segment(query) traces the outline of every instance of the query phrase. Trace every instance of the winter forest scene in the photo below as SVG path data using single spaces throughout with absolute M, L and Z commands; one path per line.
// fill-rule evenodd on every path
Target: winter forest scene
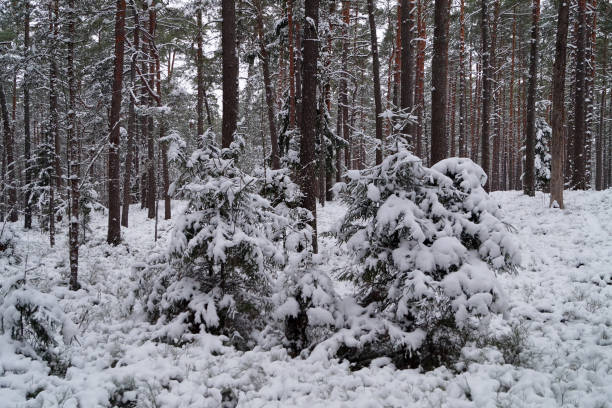
M 372 408 L 612 408 L 612 46 L 612 2 L 608 0 L 0 0 L 0 408 L 233 408 L 237 407 Z

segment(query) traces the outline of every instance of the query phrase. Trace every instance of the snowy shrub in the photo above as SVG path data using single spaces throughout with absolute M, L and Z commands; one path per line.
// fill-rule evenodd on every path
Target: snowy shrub
M 429 168 L 424 167 L 419 159 L 404 150 L 383 160 L 382 164 L 366 170 L 348 172 L 349 184 L 339 186 L 342 200 L 348 205 L 347 213 L 336 231 L 337 239 L 345 243 L 360 265 L 341 276 L 356 283 L 358 291 L 358 301 L 392 324 L 398 333 L 386 332 L 383 337 L 373 336 L 370 340 L 353 345 L 355 353 L 370 348 L 376 355 L 376 343 L 383 343 L 412 357 L 404 363 L 414 366 L 434 367 L 455 357 L 470 333 L 485 327 L 490 314 L 503 312 L 506 307 L 505 298 L 495 278 L 495 270 L 512 270 L 520 260 L 517 244 L 500 218 L 500 209 L 482 187 L 487 180 L 484 171 L 468 159 L 446 159 Z
M 94 183 L 89 176 L 81 186 L 79 198 L 79 223 L 82 227 L 81 236 L 80 238 L 83 243 L 86 239 L 87 233 L 92 233 L 90 226 L 92 214 L 95 211 L 103 212 L 105 208 L 99 201 L 99 196 L 94 187 Z
M 257 191 L 260 195 L 269 201 L 276 215 L 284 218 L 283 222 L 276 223 L 276 227 L 273 232 L 273 241 L 282 241 L 286 250 L 299 252 L 310 245 L 312 236 L 312 229 L 309 223 L 312 218 L 312 214 L 306 209 L 300 206 L 303 196 L 298 185 L 292 181 L 289 175 L 289 170 L 285 169 L 276 170 L 264 169 L 258 168 L 255 172 Z
M 282 325 L 280 330 L 283 334 L 283 343 L 294 355 L 319 343 L 330 336 L 344 321 L 339 307 L 341 300 L 333 288 L 333 283 L 326 273 L 322 271 L 321 258 L 308 253 L 291 253 L 287 265 L 277 284 L 277 289 L 272 298 L 274 305 L 273 319 Z
M 65 372 L 66 363 L 61 361 L 59 348 L 70 343 L 76 334 L 76 327 L 59 305 L 56 297 L 47 293 L 43 293 L 28 285 L 22 277 L 13 276 L 0 282 L 0 297 L 2 301 L 0 305 L 0 332 L 10 334 L 11 338 L 19 342 L 21 346 L 20 351 L 24 354 L 32 356 L 40 356 L 51 365 L 52 372 Z
M 551 172 L 551 164 L 550 143 L 552 136 L 552 130 L 543 118 L 537 118 L 535 125 L 536 131 L 535 159 L 534 163 L 535 173 L 536 190 L 548 191 Z
M 16 238 L 15 233 L 11 226 L 7 222 L 3 222 L 5 223 L 0 224 L 0 257 L 1 257 L 7 260 L 9 264 L 19 264 L 21 260 L 20 256 L 16 253 L 15 248 L 15 242 Z
M 267 237 L 272 236 L 277 225 L 284 222 L 284 218 L 276 215 L 268 201 L 256 193 L 256 179 L 242 172 L 235 164 L 235 160 L 241 149 L 241 139 L 237 139 L 229 149 L 221 149 L 216 146 L 211 132 L 207 132 L 203 148 L 196 150 L 186 162 L 184 171 L 172 188 L 178 197 L 188 202 L 185 212 L 177 217 L 168 255 L 170 275 L 166 280 L 167 287 L 158 303 L 162 318 L 176 326 L 175 337 L 184 329 L 194 332 L 202 330 L 215 334 L 223 334 L 240 342 L 247 340 L 252 330 L 262 326 L 262 315 L 269 307 L 269 296 L 271 292 L 271 279 L 270 272 L 275 263 L 282 263 L 284 259 L 283 252 Z

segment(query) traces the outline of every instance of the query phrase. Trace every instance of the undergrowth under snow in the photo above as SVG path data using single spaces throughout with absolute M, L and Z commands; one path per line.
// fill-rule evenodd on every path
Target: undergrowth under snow
M 348 363 L 324 358 L 291 359 L 283 348 L 242 352 L 226 347 L 218 337 L 200 333 L 192 344 L 173 346 L 153 341 L 157 328 L 147 323 L 134 289 L 138 287 L 138 269 L 134 267 L 167 248 L 172 223 L 160 221 L 160 241 L 153 243 L 154 222 L 134 206 L 131 211 L 131 227 L 123 230 L 124 243 L 114 248 L 105 244 L 106 216 L 98 213 L 92 219 L 92 232 L 81 250 L 80 282 L 84 288 L 75 293 L 67 290 L 68 258 L 64 233 L 59 234 L 56 248 L 49 250 L 46 236 L 36 231 L 25 232 L 15 225 L 14 258 L 0 257 L 0 278 L 3 283 L 17 275 L 26 277 L 29 285 L 58 298 L 60 306 L 75 324 L 76 336 L 65 350 L 60 350 L 70 364 L 65 376 L 50 375 L 48 364 L 24 353 L 8 334 L 0 335 L 0 407 L 24 407 L 237 407 L 574 407 L 597 408 L 612 407 L 612 189 L 604 192 L 566 192 L 566 211 L 547 208 L 547 198 L 540 193 L 533 199 L 516 192 L 494 193 L 509 221 L 517 230 L 523 259 L 517 275 L 498 276 L 510 302 L 508 316 L 493 319 L 492 330 L 509 334 L 518 346 L 515 354 L 504 355 L 495 347 L 465 348 L 459 366 L 423 373 L 416 370 L 397 370 L 385 359 L 375 360 L 370 367 L 352 372 Z M 349 265 L 343 248 L 328 236 L 320 238 L 323 263 L 332 277 L 340 275 Z M 340 204 L 331 203 L 317 210 L 320 230 L 327 231 L 346 211 Z M 349 293 L 354 289 L 344 282 L 336 282 L 338 293 Z M 504 348 L 506 354 L 513 350 L 511 343 Z M 175 203 L 175 215 L 183 204 Z

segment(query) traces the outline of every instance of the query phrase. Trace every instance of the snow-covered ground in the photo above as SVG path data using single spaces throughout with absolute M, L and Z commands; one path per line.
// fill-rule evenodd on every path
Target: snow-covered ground
M 465 349 L 459 366 L 423 373 L 416 370 L 397 370 L 383 359 L 360 371 L 351 371 L 347 362 L 290 358 L 284 350 L 238 352 L 223 345 L 218 338 L 203 333 L 194 343 L 177 347 L 151 341 L 153 327 L 145 322 L 133 290 L 139 283 L 133 266 L 150 258 L 152 253 L 166 250 L 171 222 L 160 221 L 158 243 L 153 242 L 154 225 L 138 207 L 131 208 L 131 227 L 123 230 L 124 243 L 115 248 L 105 244 L 106 218 L 102 213 L 94 216 L 87 243 L 80 251 L 82 291 L 67 291 L 68 259 L 64 231 L 58 236 L 56 248 L 50 250 L 46 236 L 36 231 L 24 232 L 17 226 L 16 250 L 22 263 L 10 266 L 8 259 L 0 257 L 0 280 L 24 272 L 31 284 L 60 298 L 60 304 L 78 327 L 78 337 L 65 352 L 71 366 L 64 377 L 49 375 L 49 368 L 40 361 L 15 353 L 15 344 L 7 334 L 0 336 L 0 407 L 204 407 L 298 407 L 600 407 L 612 407 L 612 189 L 604 192 L 566 192 L 566 211 L 549 209 L 542 193 L 531 199 L 517 192 L 494 193 L 510 223 L 517 229 L 523 252 L 523 263 L 517 274 L 499 276 L 512 304 L 508 316 L 492 321 L 492 330 L 514 330 L 517 345 L 523 344 L 512 365 L 505 363 L 504 357 L 496 348 Z M 330 237 L 323 237 L 320 245 L 331 275 L 338 274 L 350 261 Z M 344 207 L 334 202 L 318 210 L 320 231 L 328 230 L 342 215 Z M 338 283 L 339 293 L 351 292 L 350 285 Z

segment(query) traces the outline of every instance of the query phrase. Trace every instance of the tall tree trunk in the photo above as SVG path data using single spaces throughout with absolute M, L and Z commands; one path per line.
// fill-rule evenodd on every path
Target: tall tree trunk
M 127 151 L 125 167 L 123 194 L 123 206 L 121 214 L 121 226 L 128 227 L 129 223 L 129 207 L 132 201 L 131 187 L 132 187 L 131 177 L 132 173 L 132 166 L 135 156 L 134 152 L 135 148 L 136 119 L 135 106 L 136 102 L 135 97 L 135 81 L 137 58 L 139 50 L 139 33 L 138 14 L 133 1 L 131 0 L 130 4 L 132 9 L 133 15 L 135 22 L 135 27 L 133 33 L 133 53 L 131 57 L 130 74 L 130 98 L 128 116 L 128 131 Z
M 606 147 L 605 138 L 606 133 L 604 117 L 605 118 L 606 101 L 607 69 L 607 50 L 608 44 L 606 35 L 603 42 L 603 58 L 602 75 L 601 75 L 603 83 L 601 89 L 601 99 L 599 109 L 599 125 L 598 134 L 596 142 L 596 175 L 595 179 L 596 181 L 595 186 L 598 191 L 608 187 L 605 185 L 604 170 L 604 147 Z M 610 152 L 610 146 L 608 146 L 608 155 Z
M 414 78 L 414 63 L 412 41 L 413 29 L 414 23 L 413 16 L 414 0 L 401 0 L 401 60 L 401 75 L 400 98 L 402 111 L 406 114 L 410 114 L 413 106 Z M 412 133 L 412 125 L 410 121 L 406 121 L 402 131 L 407 141 L 408 135 Z
M 342 0 L 342 18 L 343 22 L 342 31 L 342 73 L 340 83 L 340 92 L 342 111 L 342 134 L 346 144 L 344 151 L 344 166 L 346 170 L 350 170 L 350 150 L 351 148 L 349 123 L 348 118 L 349 114 L 348 103 L 348 50 L 349 46 L 348 35 L 348 27 L 350 23 L 350 2 L 347 0 Z
M 71 290 L 78 290 L 80 286 L 78 280 L 79 242 L 78 236 L 79 228 L 79 158 L 76 121 L 76 90 L 74 60 L 74 55 L 76 36 L 76 30 L 75 26 L 76 14 L 74 0 L 68 0 L 68 65 L 67 69 L 69 98 L 68 115 L 68 127 L 67 132 L 69 151 L 70 208 L 69 233 L 70 284 L 69 285 Z
M 493 139 L 492 154 L 493 158 L 491 168 L 491 174 L 489 187 L 494 191 L 499 189 L 499 182 L 500 164 L 499 155 L 500 151 L 499 130 L 499 87 L 497 91 L 492 88 L 491 98 L 494 105 L 489 121 L 496 124 L 496 129 L 493 135 L 490 139 Z M 494 7 L 494 14 L 493 21 L 491 25 L 491 38 L 489 56 L 489 63 L 491 67 L 490 72 L 492 85 L 498 82 L 499 74 L 497 70 L 497 61 L 496 57 L 497 45 L 497 29 L 500 11 L 500 0 L 495 0 Z M 489 127 L 491 130 L 491 123 Z
M 376 139 L 379 143 L 376 150 L 376 165 L 382 163 L 383 155 L 384 138 L 383 134 L 382 111 L 382 101 L 380 83 L 380 66 L 378 50 L 377 35 L 376 30 L 374 0 L 368 0 L 368 17 L 369 21 L 373 68 L 373 77 L 375 108 Z
M 296 125 L 296 88 L 295 81 L 296 77 L 295 66 L 295 51 L 294 47 L 295 27 L 293 19 L 293 0 L 287 0 L 287 7 L 288 29 L 289 67 L 289 95 L 290 99 L 289 102 L 289 125 L 290 129 L 294 129 Z
M 312 240 L 314 253 L 318 252 L 317 237 L 316 212 L 316 177 L 315 173 L 316 163 L 315 153 L 316 127 L 312 125 L 317 121 L 317 102 L 316 98 L 318 49 L 317 32 L 319 0 L 305 0 L 305 11 L 303 57 L 304 55 L 302 94 L 303 100 L 300 147 L 300 186 L 304 194 L 303 203 L 304 207 L 312 212 L 313 218 L 312 223 L 313 233 Z
M 271 166 L 274 171 L 280 168 L 280 158 L 275 120 L 274 93 L 272 88 L 269 64 L 269 56 L 266 47 L 263 30 L 263 12 L 261 2 L 261 0 L 257 0 L 257 28 L 259 40 L 260 54 L 264 79 L 265 96 L 267 107 L 268 124 L 270 133 L 271 149 Z
M 30 128 L 30 104 L 29 81 L 29 75 L 27 69 L 24 78 L 23 88 L 24 96 L 23 106 L 24 112 L 24 138 L 25 174 L 25 186 L 24 225 L 24 229 L 30 229 L 32 225 L 32 217 L 31 198 L 32 188 L 31 184 L 32 180 L 32 174 Z M 30 39 L 30 5 L 29 0 L 25 0 L 24 39 L 24 46 L 26 61 L 29 57 Z
M 157 190 L 157 184 L 155 156 L 155 147 L 154 124 L 153 117 L 148 114 L 147 119 L 147 210 L 148 208 L 147 217 L 152 220 L 156 216 Z M 155 42 L 154 44 L 156 25 L 156 15 L 154 2 L 147 8 L 148 12 L 148 69 L 147 88 L 151 93 L 155 86 Z M 155 97 L 149 94 L 149 107 L 152 107 Z
M 481 5 L 481 20 L 483 73 L 482 82 L 482 123 L 481 146 L 481 165 L 486 174 L 490 176 L 490 150 L 489 146 L 490 128 L 490 109 L 492 89 L 492 68 L 490 62 L 490 47 L 492 47 L 489 38 L 489 23 L 488 0 L 482 0 Z M 489 191 L 490 183 L 488 179 L 484 190 Z
M 563 196 L 564 178 L 563 174 L 564 156 L 563 158 L 564 146 L 564 99 L 566 54 L 569 12 L 569 2 L 562 1 L 559 5 L 557 24 L 555 55 L 555 59 L 553 67 L 552 88 L 552 127 L 551 156 L 550 206 L 557 205 L 560 209 L 564 209 Z
M 204 133 L 204 98 L 205 96 L 203 72 L 203 55 L 202 12 L 202 4 L 200 3 L 197 7 L 197 52 L 196 56 L 197 76 L 197 103 L 196 107 L 197 113 L 197 137 L 198 143 L 201 143 L 201 138 Z
M 509 119 L 508 123 L 509 143 L 509 187 L 512 191 L 516 188 L 515 181 L 515 176 L 514 172 L 516 168 L 515 160 L 518 155 L 518 150 L 515 146 L 515 140 L 514 123 L 515 119 L 514 98 L 515 59 L 516 37 L 516 5 L 513 11 L 512 38 L 511 67 L 509 89 Z
M 16 210 L 17 198 L 16 181 L 15 162 L 13 152 L 14 145 L 10 119 L 7 106 L 6 97 L 2 81 L 0 81 L 0 102 L 3 124 L 3 129 L 6 163 L 5 184 L 8 198 L 7 203 L 7 220 L 10 222 L 17 222 L 18 218 L 18 214 Z
M 529 79 L 527 106 L 527 121 L 525 151 L 525 168 L 523 181 L 524 195 L 535 196 L 535 171 L 534 167 L 535 153 L 535 108 L 537 77 L 537 48 L 539 36 L 539 26 L 540 4 L 540 0 L 533 0 L 532 9 L 532 22 L 531 37 L 530 56 Z
M 448 56 L 448 34 L 449 0 L 435 0 L 433 54 L 431 65 L 432 77 L 432 86 L 431 97 L 432 102 L 431 125 L 431 163 L 432 165 L 443 159 L 447 156 L 446 118 L 447 90 Z
M 465 60 L 465 19 L 464 0 L 460 0 L 460 42 L 459 65 L 459 157 L 467 157 L 466 117 L 466 83 Z
M 124 47 L 125 37 L 125 24 L 126 4 L 126 0 L 117 0 L 116 4 L 115 23 L 115 54 L 110 116 L 110 130 L 108 160 L 108 210 L 109 208 L 107 242 L 112 245 L 117 245 L 121 242 L 120 225 L 120 159 L 119 154 L 121 109 L 123 82 Z
M 585 87 L 586 69 L 585 57 L 586 39 L 586 0 L 578 0 L 578 20 L 576 40 L 575 96 L 574 110 L 574 132 L 573 161 L 572 183 L 575 188 L 581 190 L 586 189 L 585 145 L 586 131 Z
M 238 59 L 236 51 L 236 25 L 235 0 L 222 0 L 222 72 L 223 92 L 222 145 L 223 148 L 228 148 L 233 141 L 235 131 L 237 127 L 238 105 Z
M 425 62 L 426 28 L 425 24 L 426 6 L 425 0 L 418 0 L 417 11 L 417 23 L 419 39 L 418 44 L 417 63 L 415 79 L 415 103 L 417 107 L 416 144 L 416 156 L 424 159 L 423 154 L 422 142 L 424 133 L 423 129 L 424 111 L 424 84 Z

